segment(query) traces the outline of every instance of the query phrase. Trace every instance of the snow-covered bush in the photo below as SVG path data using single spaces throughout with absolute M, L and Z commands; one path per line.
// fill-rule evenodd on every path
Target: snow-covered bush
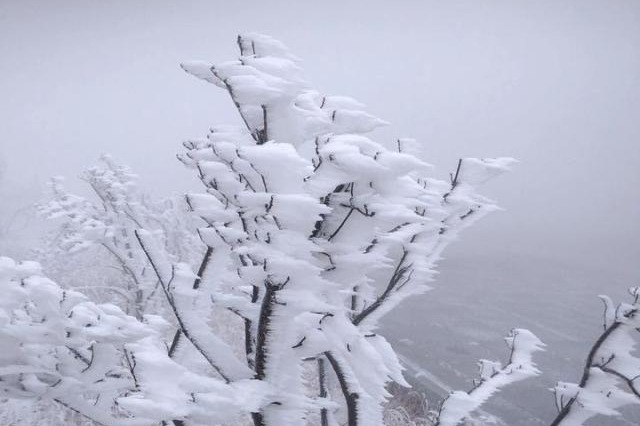
M 127 316 L 118 308 L 113 305 L 96 305 L 81 294 L 73 291 L 64 290 L 41 274 L 39 265 L 33 262 L 17 263 L 3 256 L 0 260 L 0 286 L 4 295 L 0 300 L 0 344 L 3 349 L 0 355 L 0 391 L 3 398 L 36 398 L 52 400 L 103 424 L 112 424 L 117 412 L 123 414 L 122 424 L 130 424 L 116 403 L 117 398 L 135 390 L 133 368 L 127 369 L 121 359 L 133 360 L 127 350 L 127 345 L 155 336 L 155 330 Z
M 383 418 L 385 426 L 433 426 L 432 417 L 429 408 L 429 402 L 425 394 L 414 389 L 401 386 L 395 383 L 388 384 L 388 390 L 391 395 L 385 405 Z
M 4 291 L 0 303 L 0 343 L 4 349 L 0 355 L 0 393 L 3 399 L 35 399 L 53 401 L 98 424 L 111 426 L 148 425 L 169 419 L 189 416 L 197 424 L 228 421 L 243 413 L 258 410 L 264 398 L 264 386 L 256 380 L 238 381 L 232 387 L 217 379 L 203 377 L 176 363 L 170 358 L 161 336 L 168 325 L 161 317 L 146 315 L 143 323 L 110 304 L 96 305 L 80 293 L 63 289 L 43 275 L 38 264 L 34 262 L 17 263 L 10 258 L 0 257 L 0 287 Z

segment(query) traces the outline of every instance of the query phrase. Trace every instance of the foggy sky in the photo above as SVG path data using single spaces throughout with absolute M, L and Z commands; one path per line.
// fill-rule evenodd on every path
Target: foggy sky
M 421 142 L 425 159 L 436 166 L 436 173 L 444 178 L 460 156 L 513 156 L 521 161 L 513 173 L 487 186 L 484 192 L 507 210 L 488 217 L 462 238 L 466 244 L 456 244 L 448 256 L 478 252 L 528 253 L 598 265 L 637 280 L 640 247 L 640 2 L 634 1 L 321 1 L 201 1 L 0 1 L 0 170 L 0 216 L 5 222 L 12 212 L 37 200 L 49 176 L 66 175 L 73 189 L 73 178 L 106 151 L 141 175 L 141 185 L 159 195 L 199 187 L 174 157 L 183 139 L 202 136 L 212 124 L 238 123 L 237 113 L 223 91 L 185 75 L 178 65 L 181 61 L 199 59 L 215 62 L 237 57 L 236 34 L 251 31 L 266 33 L 282 40 L 302 59 L 309 80 L 322 92 L 352 96 L 368 105 L 369 111 L 393 124 L 374 135 L 378 141 L 410 136 Z

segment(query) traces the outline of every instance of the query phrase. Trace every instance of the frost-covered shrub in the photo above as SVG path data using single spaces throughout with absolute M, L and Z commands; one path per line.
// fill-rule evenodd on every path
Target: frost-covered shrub
M 17 263 L 3 256 L 0 260 L 0 286 L 4 294 L 0 301 L 0 345 L 3 349 L 0 355 L 0 393 L 3 398 L 42 399 L 54 401 L 104 423 L 119 409 L 114 403 L 118 397 L 134 390 L 133 373 L 124 366 L 120 359 L 127 358 L 127 345 L 155 335 L 155 330 L 127 316 L 117 307 L 108 304 L 96 305 L 81 294 L 63 289 L 42 275 L 38 264 L 31 262 Z
M 148 425 L 170 418 L 190 416 L 197 422 L 221 422 L 234 419 L 239 413 L 257 410 L 264 396 L 264 386 L 255 380 L 238 382 L 231 386 L 214 378 L 203 377 L 178 364 L 170 358 L 162 341 L 163 329 L 170 326 L 159 317 L 146 315 L 143 322 L 127 315 L 114 305 L 93 303 L 80 293 L 64 289 L 41 274 L 40 265 L 34 262 L 17 263 L 10 258 L 0 257 L 0 287 L 4 291 L 0 303 L 0 344 L 4 350 L 0 353 L 0 394 L 2 399 L 42 400 L 56 403 L 98 424 L 113 426 Z M 52 415 L 68 419 L 70 415 L 51 410 L 44 413 L 31 413 L 41 421 Z M 17 415 L 26 411 L 15 407 L 6 414 Z M 193 400 L 197 392 L 198 404 Z
M 81 177 L 95 198 L 91 199 L 68 192 L 61 177 L 53 178 L 50 183 L 51 194 L 49 198 L 38 206 L 39 212 L 58 226 L 46 236 L 43 248 L 35 252 L 36 256 L 47 269 L 48 274 L 64 281 L 66 285 L 86 292 L 92 296 L 115 302 L 125 310 L 140 319 L 146 313 L 160 313 L 163 307 L 157 279 L 139 246 L 134 234 L 135 229 L 142 228 L 157 231 L 174 261 L 190 262 L 204 250 L 195 235 L 195 225 L 188 215 L 184 200 L 170 198 L 155 200 L 138 190 L 137 177 L 127 167 L 116 163 L 110 156 L 102 155 L 99 164 L 86 170 Z
M 387 426 L 398 426 L 402 425 L 419 426 L 433 426 L 430 415 L 429 402 L 425 394 L 414 389 L 404 387 L 400 386 L 395 383 L 390 383 L 388 389 L 391 395 L 384 407 L 384 424 Z

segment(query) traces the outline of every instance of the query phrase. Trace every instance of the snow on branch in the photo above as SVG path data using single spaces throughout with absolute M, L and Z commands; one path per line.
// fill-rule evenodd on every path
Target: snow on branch
M 126 345 L 157 334 L 154 329 L 126 315 L 114 305 L 96 305 L 80 293 L 63 289 L 42 275 L 39 265 L 33 262 L 18 263 L 3 256 L 0 260 L 0 287 L 3 291 L 3 296 L 0 300 L 0 344 L 3 350 L 0 360 L 0 390 L 6 398 L 40 398 L 56 401 L 103 425 L 139 425 L 145 422 L 144 418 L 129 419 L 125 411 L 115 416 L 118 397 L 124 393 L 136 391 L 133 373 L 119 362 L 124 353 Z
M 499 361 L 479 360 L 479 378 L 475 382 L 474 388 L 467 392 L 461 391 L 454 391 L 444 400 L 436 418 L 436 426 L 456 426 L 478 409 L 493 395 L 508 385 L 535 376 L 540 373 L 532 359 L 532 354 L 543 349 L 545 345 L 532 333 L 525 329 L 514 329 L 505 340 L 511 352 L 507 365 L 503 367 Z
M 604 330 L 590 349 L 579 383 L 558 382 L 554 389 L 555 400 L 558 414 L 551 424 L 553 426 L 582 426 L 588 420 L 596 415 L 618 416 L 620 407 L 630 404 L 640 404 L 640 359 L 636 354 L 638 330 L 640 326 L 639 307 L 640 287 L 633 287 L 628 290 L 632 298 L 632 303 L 620 303 L 616 306 L 608 296 L 599 296 L 604 303 Z
M 227 343 L 208 331 L 207 320 L 208 314 L 206 309 L 209 305 L 208 300 L 204 299 L 205 304 L 203 309 L 198 290 L 191 284 L 198 279 L 187 264 L 171 264 L 165 255 L 155 242 L 153 236 L 149 232 L 138 229 L 135 233 L 144 252 L 147 256 L 159 280 L 168 303 L 179 326 L 180 331 L 209 364 L 226 382 L 251 377 L 252 373 L 244 364 L 239 361 Z
M 0 303 L 0 344 L 4 348 L 0 358 L 0 390 L 5 398 L 38 399 L 53 401 L 103 426 L 144 426 L 173 419 L 179 421 L 187 417 L 199 424 L 227 422 L 260 409 L 270 401 L 270 386 L 254 380 L 238 380 L 232 386 L 214 377 L 205 376 L 177 363 L 169 357 L 161 337 L 170 324 L 159 317 L 148 315 L 143 323 L 125 314 L 114 305 L 93 303 L 80 293 L 63 289 L 43 275 L 35 262 L 18 263 L 6 257 L 0 257 L 0 287 L 4 291 Z

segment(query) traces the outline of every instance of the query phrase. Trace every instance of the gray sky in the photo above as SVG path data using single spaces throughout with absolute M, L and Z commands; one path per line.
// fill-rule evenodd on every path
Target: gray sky
M 468 244 L 457 244 L 450 255 L 480 251 L 515 251 L 601 264 L 603 268 L 628 271 L 629 277 L 638 279 L 637 262 L 640 250 L 640 1 L 533 1 L 254 1 L 107 1 L 3 0 L 0 4 L 0 154 L 4 163 L 1 215 L 35 200 L 49 175 L 75 176 L 107 151 L 141 175 L 143 185 L 158 194 L 184 190 L 192 185 L 191 175 L 173 157 L 184 138 L 201 136 L 211 125 L 239 120 L 226 94 L 183 73 L 177 64 L 187 59 L 226 60 L 236 57 L 235 37 L 238 32 L 257 31 L 279 38 L 303 59 L 309 80 L 322 92 L 352 96 L 367 104 L 370 111 L 393 124 L 376 135 L 379 139 L 414 137 L 423 144 L 425 157 L 443 177 L 461 156 L 513 156 L 523 161 L 512 174 L 488 185 L 485 192 L 508 210 L 490 216 L 463 238 Z

